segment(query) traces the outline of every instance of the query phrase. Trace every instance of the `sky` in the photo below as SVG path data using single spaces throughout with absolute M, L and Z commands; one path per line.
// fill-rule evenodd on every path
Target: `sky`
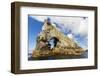
M 65 16 L 67 17 L 61 16 L 40 16 L 28 15 L 28 49 L 30 54 L 35 48 L 36 44 L 36 39 L 38 35 L 42 30 L 42 27 L 45 19 L 50 18 L 51 23 L 60 31 L 64 34 L 68 36 L 68 37 L 72 39 L 79 44 L 82 48 L 87 49 L 88 47 L 87 43 L 88 45 L 88 18 L 86 17 L 71 17 Z
M 35 48 L 36 44 L 36 39 L 38 35 L 38 34 L 41 30 L 42 28 L 43 22 L 41 22 L 32 18 L 31 16 L 28 16 L 28 48 L 29 52 L 33 52 L 31 51 Z

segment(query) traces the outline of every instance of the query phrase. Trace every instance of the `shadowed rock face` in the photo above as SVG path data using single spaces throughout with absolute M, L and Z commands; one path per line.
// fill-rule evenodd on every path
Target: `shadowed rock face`
M 60 39 L 55 38 L 57 37 L 53 37 L 49 40 L 48 41 L 48 47 L 49 45 L 50 49 L 54 49 L 56 47 L 59 40 Z
M 55 26 L 54 27 L 48 18 L 47 21 L 46 19 L 42 28 L 42 30 L 37 38 L 37 42 L 35 50 L 34 49 L 32 57 L 41 57 L 50 56 L 54 56 L 69 55 L 71 56 L 76 55 L 81 55 L 85 50 L 79 46 L 76 42 L 73 42 L 75 41 L 66 36 L 62 33 L 59 31 L 58 30 Z

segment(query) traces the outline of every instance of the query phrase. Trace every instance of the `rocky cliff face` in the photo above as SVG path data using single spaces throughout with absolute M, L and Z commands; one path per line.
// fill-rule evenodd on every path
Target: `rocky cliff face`
M 81 55 L 85 50 L 79 46 L 76 42 L 68 37 L 62 33 L 56 28 L 55 24 L 52 24 L 49 20 L 45 20 L 44 23 L 43 28 L 42 26 L 42 31 L 40 33 L 37 38 L 37 42 L 35 50 L 33 51 L 33 55 L 31 56 L 36 57 L 50 56 L 54 56 L 67 55 L 71 55 L 69 56 L 76 55 Z

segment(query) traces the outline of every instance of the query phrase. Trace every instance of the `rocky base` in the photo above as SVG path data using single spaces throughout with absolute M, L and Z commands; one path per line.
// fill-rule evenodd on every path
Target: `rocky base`
M 63 52 L 62 49 L 58 49 L 56 48 L 52 50 L 47 50 L 41 51 L 37 50 L 33 51 L 33 53 L 32 57 L 36 57 L 34 58 L 39 57 L 53 56 L 78 56 L 82 54 L 84 52 L 86 52 L 84 50 L 80 48 L 81 49 L 63 49 Z

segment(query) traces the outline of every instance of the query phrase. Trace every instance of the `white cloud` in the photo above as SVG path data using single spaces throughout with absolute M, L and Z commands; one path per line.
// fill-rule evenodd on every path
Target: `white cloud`
M 47 20 L 47 16 L 37 16 L 31 15 L 30 17 L 37 20 L 43 22 L 46 18 Z
M 54 16 L 35 16 L 31 15 L 31 17 L 39 21 L 44 22 L 44 20 L 48 18 L 49 17 L 50 18 L 52 23 L 56 22 L 57 23 L 58 23 L 61 28 L 62 31 L 65 32 L 69 29 L 73 32 L 71 33 L 78 34 L 79 34 L 83 36 L 87 36 L 88 30 L 88 18 L 80 17 L 66 17 L 58 16 L 60 17 Z
M 87 36 L 88 30 L 88 24 L 87 19 L 84 20 L 83 18 L 80 23 L 79 29 L 78 33 L 79 32 L 81 36 L 82 33 L 83 36 Z
M 73 34 L 79 34 L 83 36 L 87 36 L 88 32 L 88 19 L 86 17 L 85 19 L 80 17 L 75 18 L 77 17 L 70 17 L 66 18 L 60 18 L 58 22 L 62 22 L 59 24 L 63 24 L 58 26 L 62 26 L 62 29 L 65 33 L 69 28 L 69 31 L 70 29 Z M 60 21 L 60 19 L 61 19 L 61 20 Z
M 74 38 L 72 34 L 67 34 L 68 37 L 72 39 Z

